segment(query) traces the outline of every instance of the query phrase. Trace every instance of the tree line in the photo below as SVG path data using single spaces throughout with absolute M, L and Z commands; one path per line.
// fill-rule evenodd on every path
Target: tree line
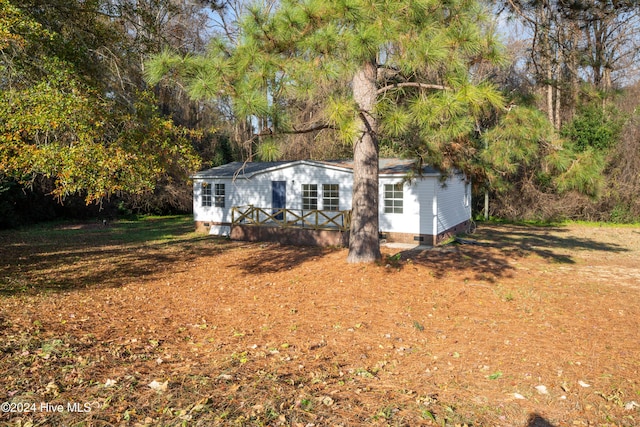
M 354 203 L 357 243 L 352 242 L 354 260 L 378 257 L 373 240 L 377 233 L 374 199 L 377 172 L 370 166 L 378 156 L 411 157 L 446 170 L 463 169 L 473 180 L 478 213 L 485 209 L 484 195 L 488 195 L 487 215 L 511 219 L 572 219 L 637 221 L 639 216 L 640 145 L 637 116 L 639 19 L 640 5 L 626 0 L 404 0 L 307 0 L 303 1 L 183 0 L 0 0 L 0 124 L 0 209 L 6 226 L 19 205 L 25 213 L 40 209 L 33 195 L 70 206 L 118 205 L 120 209 L 145 212 L 188 211 L 191 203 L 187 176 L 195 170 L 235 160 L 261 160 L 354 157 L 356 166 Z
M 200 166 L 217 125 L 207 105 L 192 102 L 180 90 L 164 91 L 148 86 L 143 77 L 145 61 L 165 45 L 186 52 L 202 51 L 206 43 L 206 10 L 200 5 L 174 1 L 46 0 L 0 0 L 0 226 L 11 226 L 26 221 L 55 217 L 66 212 L 75 215 L 93 215 L 102 208 L 118 205 L 124 210 L 149 211 L 185 210 L 189 203 L 187 175 Z
M 545 170 L 523 168 L 509 192 L 497 192 L 496 215 L 521 219 L 554 219 L 571 218 L 588 220 L 634 222 L 640 217 L 640 206 L 637 199 L 640 151 L 638 136 L 637 98 L 638 92 L 638 61 L 640 53 L 640 6 L 636 1 L 620 0 L 500 0 L 493 3 L 493 7 L 527 36 L 509 41 L 511 60 L 502 86 L 517 104 L 526 103 L 543 112 L 556 135 L 570 143 L 578 153 L 594 153 L 592 170 L 599 172 L 590 181 L 594 191 L 560 192 L 548 191 Z

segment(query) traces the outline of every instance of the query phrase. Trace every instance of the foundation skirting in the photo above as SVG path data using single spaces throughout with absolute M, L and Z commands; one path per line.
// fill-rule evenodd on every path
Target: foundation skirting
M 195 231 L 215 235 L 227 236 L 234 240 L 251 241 L 263 241 L 276 242 L 284 244 L 310 246 L 342 246 L 347 247 L 349 243 L 349 232 L 329 229 L 315 230 L 309 228 L 247 225 L 233 225 L 229 223 L 218 223 L 202 221 L 195 221 Z M 380 238 L 386 242 L 416 244 L 430 246 L 435 246 L 458 234 L 466 232 L 471 221 L 466 221 L 436 235 L 389 232 L 380 232 Z

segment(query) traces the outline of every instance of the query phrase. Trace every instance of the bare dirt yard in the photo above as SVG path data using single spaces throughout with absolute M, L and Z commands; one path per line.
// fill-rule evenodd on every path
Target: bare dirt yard
M 574 225 L 546 227 L 482 224 L 465 244 L 454 243 L 431 249 L 382 248 L 386 259 L 375 265 L 347 265 L 346 249 L 301 247 L 228 241 L 192 233 L 191 219 L 180 217 L 108 224 L 64 224 L 41 226 L 0 233 L 0 425 L 155 426 L 334 426 L 391 425 L 559 427 L 570 426 L 640 426 L 640 228 Z

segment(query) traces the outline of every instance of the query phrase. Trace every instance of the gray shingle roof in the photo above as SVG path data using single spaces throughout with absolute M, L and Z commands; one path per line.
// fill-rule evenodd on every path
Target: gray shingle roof
M 320 161 L 308 160 L 297 161 L 257 162 L 233 162 L 198 172 L 191 177 L 194 178 L 227 178 L 240 177 L 249 178 L 256 174 L 296 164 L 303 163 L 320 166 L 326 165 L 343 169 L 347 171 L 353 171 L 353 160 L 324 160 Z M 415 161 L 411 160 L 388 158 L 379 159 L 379 174 L 384 175 L 405 174 L 413 169 Z M 423 166 L 422 171 L 422 175 L 427 175 L 440 174 L 440 172 L 431 166 Z
M 233 162 L 198 172 L 192 176 L 195 178 L 227 178 L 237 176 L 245 176 L 249 177 L 257 173 L 259 173 L 272 168 L 277 168 L 293 162 L 287 161 L 280 161 L 278 162 Z

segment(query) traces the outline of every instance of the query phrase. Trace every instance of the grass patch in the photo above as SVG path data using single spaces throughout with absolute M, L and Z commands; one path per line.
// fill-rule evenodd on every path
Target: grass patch
M 147 275 L 167 264 L 196 254 L 204 243 L 214 244 L 216 240 L 205 235 L 194 233 L 192 217 L 188 216 L 154 217 L 131 220 L 114 221 L 104 225 L 100 222 L 61 222 L 49 223 L 0 232 L 0 257 L 3 261 L 0 265 L 0 294 L 10 295 L 18 293 L 61 291 L 90 287 L 103 287 L 121 283 L 125 280 Z
M 493 217 L 486 221 L 483 216 L 475 219 L 475 220 L 479 226 L 486 225 L 511 225 L 515 226 L 548 227 L 559 227 L 577 225 L 577 226 L 592 227 L 625 228 L 636 228 L 640 227 L 640 222 L 626 223 L 594 221 L 570 220 L 512 220 L 496 218 Z

